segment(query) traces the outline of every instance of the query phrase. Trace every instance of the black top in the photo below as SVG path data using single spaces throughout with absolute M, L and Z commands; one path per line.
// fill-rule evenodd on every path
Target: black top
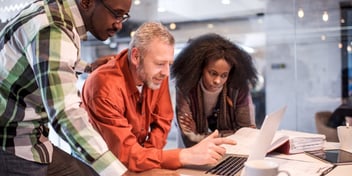
M 333 128 L 337 128 L 338 126 L 345 125 L 345 117 L 348 116 L 352 117 L 352 104 L 342 104 L 334 111 L 329 119 L 328 123 L 327 124 L 328 126 Z

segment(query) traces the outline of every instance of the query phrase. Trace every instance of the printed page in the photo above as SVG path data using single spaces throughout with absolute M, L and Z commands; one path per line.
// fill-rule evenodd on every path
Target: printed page
M 275 150 L 276 149 L 282 145 L 287 141 L 289 140 L 289 137 L 282 134 L 276 132 L 271 144 L 268 150 L 268 153 Z
M 231 139 L 236 141 L 238 143 L 235 145 L 222 145 L 225 147 L 227 155 L 228 154 L 229 154 L 249 155 L 250 152 L 254 142 L 256 141 L 260 131 L 259 129 L 256 129 L 244 127 L 244 128 L 239 129 L 236 133 L 227 137 Z M 270 146 L 268 152 L 278 147 L 288 140 L 288 137 L 280 134 L 276 133 Z
M 235 145 L 228 145 L 226 144 L 221 146 L 225 147 L 227 155 L 228 154 L 234 154 L 245 155 L 249 155 L 250 150 L 252 147 L 252 143 L 256 140 L 258 133 L 259 135 L 259 131 L 260 130 L 251 128 L 244 127 L 240 129 L 236 132 L 236 133 L 226 137 L 236 141 L 238 143 Z
M 331 164 L 321 162 L 319 163 L 315 162 L 311 162 L 294 160 L 287 159 L 275 158 L 267 157 L 266 159 L 273 161 L 279 164 L 279 170 L 284 170 L 289 172 L 291 176 L 319 176 L 333 168 L 333 165 Z
M 286 135 L 293 139 L 297 138 L 298 139 L 302 138 L 303 139 L 312 139 L 310 140 L 318 139 L 323 140 L 325 139 L 325 135 L 313 133 L 303 132 L 299 131 L 285 130 L 279 130 L 278 133 L 280 133 L 284 135 Z

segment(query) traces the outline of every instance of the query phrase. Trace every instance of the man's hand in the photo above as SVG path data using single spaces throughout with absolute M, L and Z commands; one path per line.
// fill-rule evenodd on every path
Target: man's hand
M 177 171 L 164 169 L 153 169 L 146 171 L 137 173 L 129 171 L 128 171 L 122 176 L 160 176 L 158 175 L 163 176 L 180 176 L 180 175 Z
M 226 148 L 219 146 L 222 144 L 228 144 L 232 145 L 236 144 L 236 142 L 230 139 L 226 138 L 220 138 L 218 137 L 219 133 L 217 129 L 210 135 L 192 147 L 181 150 L 180 155 L 180 160 L 183 165 L 200 165 L 211 164 L 215 164 L 224 156 L 226 152 Z
M 92 63 L 91 62 L 90 68 L 91 66 L 91 71 L 93 71 L 100 66 L 106 63 L 110 60 L 114 58 L 116 56 L 112 55 L 107 55 L 109 56 L 104 56 L 99 58 Z

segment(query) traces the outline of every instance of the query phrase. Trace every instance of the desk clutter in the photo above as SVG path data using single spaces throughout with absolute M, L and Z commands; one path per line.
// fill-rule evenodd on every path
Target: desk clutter
M 290 173 L 291 176 L 324 176 L 322 175 L 331 176 L 339 176 L 350 175 L 352 167 L 352 164 L 346 164 L 338 165 L 331 162 L 327 162 L 312 156 L 311 154 L 307 154 L 307 152 L 295 154 L 286 154 L 275 152 L 270 152 L 265 158 L 265 160 L 269 160 L 279 164 L 279 170 L 284 170 Z M 227 156 L 224 160 L 223 164 L 219 164 L 212 168 L 207 167 L 206 169 L 181 169 L 180 171 L 181 175 L 186 176 L 186 175 L 199 176 L 227 175 L 231 169 L 233 173 L 237 172 L 236 174 L 232 174 L 237 176 L 242 175 L 244 166 L 243 164 L 230 164 L 234 162 L 230 160 L 239 160 L 237 159 L 228 159 L 225 163 Z M 339 143 L 330 142 L 326 142 L 324 145 L 323 150 L 333 150 L 339 149 L 340 145 Z M 339 156 L 338 159 L 343 162 L 347 159 L 343 156 Z M 234 171 L 240 169 L 240 172 Z M 231 156 L 237 156 L 236 154 Z M 242 157 L 246 159 L 246 156 Z M 222 167 L 226 165 L 223 169 Z M 350 152 L 349 155 L 352 155 Z
M 317 134 L 287 130 L 277 130 L 282 117 L 285 111 L 286 107 L 284 107 L 279 110 L 268 115 L 264 121 L 261 129 L 242 127 L 233 134 L 227 137 L 237 142 L 236 145 L 222 145 L 226 150 L 228 157 L 214 167 L 209 170 L 205 171 L 200 175 L 219 175 L 226 176 L 242 174 L 246 175 L 245 162 L 270 160 L 263 163 L 276 163 L 277 172 L 282 171 L 292 176 L 317 176 L 326 175 L 336 167 L 336 164 L 329 162 L 325 162 L 322 160 L 307 154 L 307 152 L 313 151 L 326 150 L 326 136 L 321 134 Z M 250 173 L 258 173 L 260 169 L 252 169 L 257 171 Z
M 293 154 L 302 153 L 308 151 L 320 150 L 323 149 L 325 141 L 325 135 L 294 131 L 286 130 L 278 130 L 275 134 L 270 146 L 267 150 L 267 153 L 273 152 L 277 152 L 287 154 Z M 228 154 L 232 154 L 247 155 L 252 151 L 250 150 L 256 150 L 257 146 L 257 142 L 260 131 L 259 129 L 249 128 L 244 127 L 240 129 L 235 133 L 227 137 L 234 140 L 238 143 L 234 146 L 228 145 L 224 145 Z
M 264 159 L 277 163 L 279 165 L 279 169 L 287 171 L 292 176 L 318 176 L 325 175 L 336 167 L 330 163 L 322 162 L 303 153 L 290 155 L 281 154 L 273 153 Z M 244 167 L 244 163 L 247 161 L 247 157 L 241 156 L 229 156 L 221 162 L 215 166 L 206 171 L 205 170 L 205 175 L 210 175 L 229 176 L 240 175 L 240 174 Z
M 333 169 L 334 165 L 330 163 L 324 163 L 305 154 L 305 152 L 310 151 L 323 150 L 326 140 L 325 135 L 302 132 L 287 130 L 277 130 L 270 145 L 267 149 L 267 157 L 265 158 L 273 161 L 279 164 L 280 168 L 287 171 L 293 176 L 297 175 L 318 176 Z M 237 141 L 235 146 L 224 145 L 228 154 L 239 155 L 250 155 L 251 151 L 258 150 L 258 141 L 260 141 L 259 135 L 260 131 L 259 129 L 247 128 L 242 128 L 232 135 L 227 137 Z M 207 172 L 216 175 L 236 175 L 238 169 L 243 168 L 243 164 L 239 165 L 234 163 L 234 161 L 238 162 L 238 157 L 228 158 Z M 297 156 L 301 156 L 301 158 L 296 158 Z

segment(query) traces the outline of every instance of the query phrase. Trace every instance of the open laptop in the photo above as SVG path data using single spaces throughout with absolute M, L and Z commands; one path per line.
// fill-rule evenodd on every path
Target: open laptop
M 245 155 L 227 154 L 217 165 L 213 166 L 206 166 L 198 167 L 198 169 L 205 170 L 205 175 L 212 175 L 231 176 L 238 175 L 244 166 L 244 162 L 248 160 L 264 159 L 267 153 L 268 148 L 269 148 L 271 143 L 283 117 L 286 110 L 286 105 L 278 110 L 267 115 L 265 118 L 256 140 L 255 139 L 254 144 L 250 151 L 249 155 Z M 238 144 L 242 141 L 237 141 Z

